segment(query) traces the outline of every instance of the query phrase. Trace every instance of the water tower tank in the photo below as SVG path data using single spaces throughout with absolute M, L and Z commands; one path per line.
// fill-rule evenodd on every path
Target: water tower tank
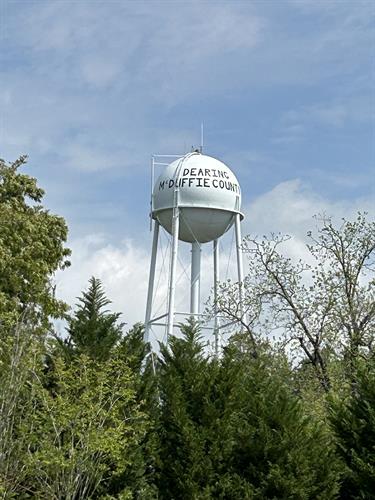
M 239 184 L 233 172 L 222 162 L 209 156 L 194 152 L 176 160 L 167 166 L 161 174 L 154 185 L 152 215 L 168 232 L 172 234 L 172 220 L 173 208 L 178 206 L 180 213 L 179 239 L 186 242 L 194 242 L 205 243 L 217 239 L 227 231 L 233 223 L 235 214 L 240 213 L 242 220 L 243 216 L 240 212 L 241 202 L 241 193 Z

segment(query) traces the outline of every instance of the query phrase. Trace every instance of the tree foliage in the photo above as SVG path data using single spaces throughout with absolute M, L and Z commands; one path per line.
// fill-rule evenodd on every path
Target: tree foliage
M 69 265 L 68 257 L 71 252 L 64 246 L 67 236 L 67 227 L 63 218 L 50 214 L 41 204 L 44 192 L 37 184 L 36 180 L 28 175 L 19 173 L 18 169 L 26 163 L 26 157 L 22 156 L 10 165 L 0 159 L 0 315 L 3 322 L 17 321 L 18 316 L 28 310 L 29 317 L 31 309 L 36 321 L 44 327 L 48 325 L 49 317 L 60 317 L 66 310 L 65 304 L 55 298 L 51 280 L 55 271 Z
M 25 461 L 30 435 L 19 431 L 22 424 L 30 419 L 28 404 L 32 397 L 33 386 L 31 373 L 38 371 L 41 367 L 41 361 L 43 353 L 43 346 L 35 327 L 24 318 L 14 326 L 0 325 L 0 498 L 7 498 L 20 497 L 24 492 L 24 483 L 27 472 Z
M 345 466 L 341 491 L 341 499 L 369 499 L 375 497 L 375 363 L 372 359 L 369 363 L 362 363 L 356 368 L 355 379 L 355 390 L 344 400 L 336 396 L 332 396 L 331 405 L 331 420 L 337 439 L 337 449 L 344 462 Z
M 302 401 L 294 394 L 290 371 L 284 358 L 271 353 L 267 347 L 263 348 L 255 358 L 251 350 L 238 349 L 244 344 L 237 339 L 226 347 L 222 362 L 218 384 L 221 393 L 223 412 L 218 430 L 224 438 L 219 440 L 216 446 L 214 456 L 220 458 L 217 468 L 219 472 L 217 486 L 212 498 L 276 498 L 280 499 L 299 498 L 335 498 L 338 490 L 338 465 L 334 455 L 333 443 L 327 431 L 321 423 L 306 415 Z
M 347 377 L 349 381 L 358 358 L 372 356 L 374 352 L 375 310 L 375 283 L 373 274 L 375 269 L 375 222 L 367 220 L 365 214 L 359 214 L 355 221 L 343 220 L 340 227 L 336 227 L 329 217 L 319 218 L 316 234 L 309 232 L 310 243 L 305 247 L 310 256 L 310 263 L 300 260 L 296 262 L 284 254 L 285 246 L 293 243 L 290 237 L 279 234 L 261 239 L 246 237 L 243 244 L 244 251 L 249 257 L 249 272 L 244 281 L 244 308 L 240 309 L 238 284 L 222 283 L 217 308 L 231 320 L 239 318 L 255 345 L 260 338 L 274 330 L 284 333 L 284 346 L 296 353 L 297 358 L 304 359 L 313 367 L 315 374 L 325 391 L 329 390 L 332 382 L 329 374 L 330 356 L 345 358 Z
M 33 494 L 38 498 L 59 499 L 79 499 L 90 498 L 102 491 L 106 492 L 108 485 L 119 477 L 123 477 L 135 466 L 134 459 L 138 444 L 144 434 L 146 426 L 146 416 L 141 413 L 135 400 L 135 391 L 131 371 L 121 360 L 113 359 L 104 364 L 81 355 L 74 363 L 66 364 L 62 358 L 55 360 L 55 376 L 56 384 L 52 393 L 45 388 L 42 379 L 36 374 L 34 398 L 30 401 L 31 416 L 25 428 L 26 432 L 32 427 L 34 431 L 30 436 L 28 464 L 34 490 Z M 124 483 L 121 495 L 131 498 L 132 485 Z
M 65 344 L 74 352 L 85 354 L 94 359 L 103 360 L 108 358 L 111 350 L 121 337 L 123 324 L 117 324 L 119 318 L 122 313 L 112 313 L 104 308 L 112 302 L 106 296 L 100 280 L 94 277 L 89 280 L 89 286 L 88 290 L 83 292 L 76 310 L 74 316 L 70 319 L 68 329 L 68 337 Z
M 158 430 L 160 437 L 160 461 L 159 490 L 161 498 L 179 498 L 183 499 L 198 498 L 203 498 L 203 492 L 207 489 L 213 474 L 211 458 L 208 452 L 209 447 L 210 419 L 207 402 L 214 381 L 211 376 L 210 365 L 204 354 L 204 348 L 200 338 L 200 333 L 196 324 L 192 321 L 186 325 L 181 325 L 182 338 L 171 337 L 168 346 L 161 346 L 161 353 L 159 382 L 160 398 L 160 416 L 158 424 Z
M 182 338 L 171 337 L 169 348 L 163 348 L 160 372 L 161 403 L 160 430 L 160 451 L 161 465 L 159 491 L 162 498 L 226 498 L 230 499 L 299 498 L 335 498 L 338 490 L 338 462 L 334 455 L 333 443 L 328 431 L 320 422 L 313 421 L 304 414 L 303 404 L 292 391 L 291 378 L 286 377 L 286 361 L 272 356 L 264 346 L 255 357 L 252 349 L 242 349 L 246 342 L 238 338 L 226 348 L 222 361 L 208 360 L 196 325 L 191 323 L 182 327 Z M 280 370 L 276 361 L 285 367 Z

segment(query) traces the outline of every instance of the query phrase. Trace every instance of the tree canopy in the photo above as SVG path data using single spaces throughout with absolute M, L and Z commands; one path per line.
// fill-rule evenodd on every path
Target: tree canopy
M 17 318 L 26 311 L 34 316 L 35 320 L 41 325 L 46 326 L 50 318 L 61 317 L 68 307 L 55 297 L 52 279 L 56 270 L 65 268 L 70 264 L 68 258 L 71 252 L 64 245 L 67 239 L 67 226 L 63 218 L 52 214 L 41 205 L 45 191 L 38 186 L 36 179 L 26 174 L 20 173 L 19 169 L 26 164 L 27 156 L 22 156 L 11 165 L 0 159 L 0 316 L 2 321 L 10 321 Z

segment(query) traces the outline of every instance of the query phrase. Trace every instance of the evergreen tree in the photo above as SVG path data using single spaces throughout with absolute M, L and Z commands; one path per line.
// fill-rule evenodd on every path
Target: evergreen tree
M 372 359 L 363 366 L 358 366 L 352 393 L 346 400 L 332 398 L 331 411 L 331 419 L 334 431 L 337 437 L 337 449 L 345 465 L 341 495 L 341 499 L 375 499 L 375 363 Z
M 117 352 L 127 363 L 134 373 L 140 374 L 145 360 L 150 353 L 150 346 L 144 342 L 144 328 L 142 323 L 137 323 L 122 337 L 118 345 Z
M 336 498 L 338 486 L 338 465 L 335 459 L 332 441 L 327 430 L 321 424 L 306 417 L 303 406 L 292 391 L 290 377 L 286 376 L 285 361 L 267 352 L 259 352 L 255 358 L 251 350 L 238 349 L 238 335 L 236 340 L 227 347 L 222 362 L 220 379 L 217 383 L 217 394 L 221 401 L 222 413 L 218 415 L 217 434 L 218 438 L 211 451 L 217 478 L 215 486 L 211 491 L 212 498 L 240 499 L 325 499 Z
M 68 330 L 69 335 L 64 344 L 73 352 L 86 354 L 94 359 L 101 360 L 108 359 L 111 350 L 121 337 L 123 324 L 117 324 L 121 313 L 111 313 L 107 310 L 102 309 L 112 302 L 106 297 L 100 280 L 94 277 L 89 280 L 89 289 L 83 293 L 73 318 L 70 319 Z
M 212 477 L 212 470 L 211 459 L 208 453 L 210 424 L 206 408 L 206 396 L 210 391 L 210 386 L 213 382 L 210 376 L 209 363 L 204 355 L 204 348 L 197 325 L 192 320 L 186 325 L 181 326 L 182 338 L 173 337 L 169 338 L 169 346 L 161 346 L 160 375 L 159 384 L 161 411 L 160 420 L 158 424 L 160 439 L 160 452 L 159 493 L 161 498 L 168 499 L 192 499 L 202 498 Z
M 132 460 L 134 465 L 128 468 L 120 475 L 114 476 L 107 484 L 107 494 L 116 498 L 125 486 L 134 485 L 133 490 L 134 498 L 141 500 L 154 500 L 157 496 L 157 487 L 155 483 L 155 473 L 158 456 L 159 441 L 155 426 L 159 411 L 157 393 L 156 379 L 150 354 L 150 345 L 144 342 L 144 328 L 142 324 L 138 323 L 131 328 L 122 338 L 114 350 L 112 354 L 122 360 L 131 370 L 134 377 L 135 397 L 140 409 L 147 417 L 149 424 L 138 443 L 137 448 L 133 450 Z

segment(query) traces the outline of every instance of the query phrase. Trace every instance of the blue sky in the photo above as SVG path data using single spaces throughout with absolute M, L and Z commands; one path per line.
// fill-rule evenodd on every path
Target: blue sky
M 66 218 L 70 228 L 70 244 L 73 249 L 73 267 L 57 280 L 63 297 L 72 302 L 92 273 L 101 276 L 117 306 L 131 322 L 142 318 L 149 249 L 148 212 L 150 154 L 184 152 L 199 144 L 201 121 L 205 128 L 205 152 L 226 162 L 241 181 L 247 232 L 287 231 L 302 239 L 314 213 L 324 210 L 338 217 L 352 214 L 357 208 L 374 212 L 375 108 L 374 56 L 375 52 L 374 2 L 345 0 L 182 1 L 0 0 L 1 12 L 0 105 L 0 156 L 11 161 L 24 152 L 30 156 L 27 172 L 37 177 L 47 192 L 46 205 Z M 132 287 L 131 297 L 124 289 Z

